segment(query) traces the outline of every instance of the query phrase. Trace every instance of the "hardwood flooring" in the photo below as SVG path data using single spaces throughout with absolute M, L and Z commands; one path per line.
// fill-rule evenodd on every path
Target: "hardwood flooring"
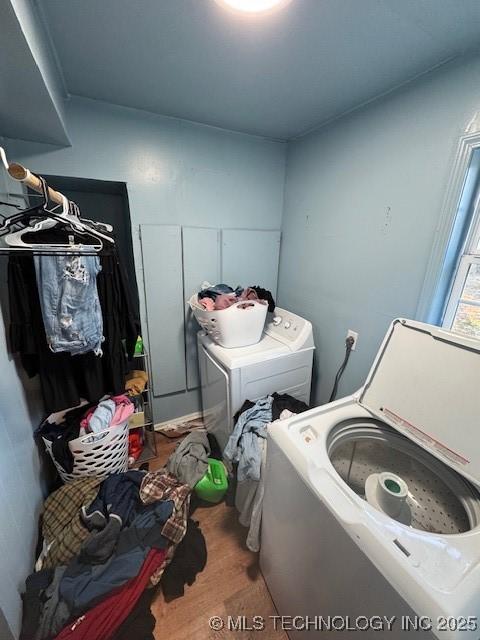
M 196 509 L 193 516 L 199 523 L 206 540 L 208 559 L 204 571 L 198 574 L 193 586 L 185 586 L 185 596 L 167 603 L 160 591 L 152 606 L 152 613 L 156 616 L 155 639 L 160 640 L 222 640 L 227 637 L 243 640 L 257 639 L 266 640 L 287 640 L 287 633 L 275 629 L 273 622 L 269 617 L 277 614 L 258 565 L 258 555 L 249 551 L 245 546 L 246 529 L 239 524 L 236 509 L 222 504 Z M 157 434 L 158 457 L 149 464 L 150 471 L 162 467 L 179 440 L 172 440 Z M 265 620 L 265 628 L 262 632 L 251 630 L 228 630 L 228 615 L 233 621 L 240 615 L 251 625 L 253 616 L 262 616 Z M 209 619 L 213 616 L 220 616 L 225 625 L 221 630 L 212 630 L 209 625 Z

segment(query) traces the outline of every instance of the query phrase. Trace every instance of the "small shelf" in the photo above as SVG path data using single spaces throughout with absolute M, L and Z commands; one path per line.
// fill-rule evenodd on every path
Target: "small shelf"
M 147 428 L 153 426 L 153 421 L 148 421 L 144 423 L 139 425 L 129 425 L 129 430 L 131 430 L 143 428 Z
M 138 460 L 133 464 L 131 468 L 135 468 L 148 461 L 154 459 L 157 455 L 156 442 L 154 432 L 155 426 L 153 416 L 153 401 L 151 381 L 152 378 L 150 365 L 151 361 L 148 350 L 144 344 L 142 353 L 134 353 L 133 357 L 130 361 L 130 370 L 140 369 L 146 373 L 148 377 L 145 388 L 141 390 L 138 394 L 140 402 L 139 407 L 145 414 L 137 419 L 143 419 L 143 423 L 138 424 L 129 425 L 129 431 L 142 430 L 144 443 L 144 447 Z

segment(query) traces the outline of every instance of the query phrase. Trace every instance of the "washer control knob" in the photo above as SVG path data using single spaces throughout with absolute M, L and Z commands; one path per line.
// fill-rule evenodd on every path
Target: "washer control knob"
M 273 318 L 273 322 L 274 326 L 276 326 L 280 325 L 282 321 L 282 317 L 280 316 L 274 316 Z
M 289 329 L 291 327 L 291 323 L 290 321 L 286 321 L 284 325 L 285 330 L 286 329 Z

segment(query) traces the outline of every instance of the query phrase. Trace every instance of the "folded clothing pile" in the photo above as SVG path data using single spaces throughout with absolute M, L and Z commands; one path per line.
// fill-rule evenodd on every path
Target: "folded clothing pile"
M 208 311 L 217 311 L 226 309 L 240 301 L 246 304 L 250 301 L 257 301 L 263 304 L 268 304 L 268 311 L 273 312 L 275 308 L 275 302 L 270 292 L 258 286 L 248 287 L 244 289 L 240 287 L 234 289 L 228 285 L 224 284 L 219 284 L 212 286 L 208 286 L 202 289 L 198 294 L 198 304 L 204 309 Z
M 148 604 L 152 598 L 142 596 L 146 587 L 161 583 L 166 599 L 183 595 L 184 584 L 193 584 L 197 573 L 206 565 L 206 548 L 201 529 L 188 518 L 191 489 L 164 469 L 150 473 L 134 470 L 109 476 L 102 482 L 95 478 L 85 477 L 65 485 L 49 496 L 45 502 L 42 523 L 43 549 L 36 565 L 37 571 L 27 578 L 23 601 L 24 605 L 21 640 L 117 640 L 128 637 L 138 627 L 153 628 Z

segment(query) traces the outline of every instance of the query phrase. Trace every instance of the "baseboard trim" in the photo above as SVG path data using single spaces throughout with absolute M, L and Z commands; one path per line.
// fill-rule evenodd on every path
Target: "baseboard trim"
M 200 411 L 198 411 L 193 413 L 182 416 L 168 420 L 159 423 L 155 423 L 154 428 L 155 431 L 161 431 L 168 425 L 179 423 L 187 422 L 188 421 L 197 419 L 202 417 L 203 413 Z

